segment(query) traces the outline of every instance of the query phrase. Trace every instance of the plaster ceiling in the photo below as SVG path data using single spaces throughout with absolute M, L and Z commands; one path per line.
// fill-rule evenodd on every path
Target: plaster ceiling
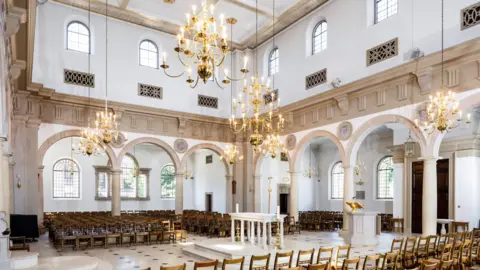
M 192 13 L 192 5 L 196 5 L 198 11 L 202 2 L 201 0 L 177 0 L 172 4 L 166 3 L 162 0 L 92 0 L 91 5 L 91 10 L 96 13 L 105 14 L 105 4 L 108 3 L 108 14 L 112 17 L 158 30 L 171 34 L 176 34 L 181 26 L 185 23 L 185 13 Z M 256 0 L 207 0 L 207 4 L 215 4 L 215 13 L 218 19 L 222 13 L 227 18 L 233 17 L 238 20 L 237 24 L 233 27 L 233 37 L 234 47 L 238 48 L 255 47 L 256 13 Z M 275 0 L 275 32 L 277 33 L 308 14 L 328 1 L 329 0 Z M 259 44 L 270 38 L 273 33 L 272 29 L 273 15 L 273 0 L 258 0 L 258 14 Z M 83 9 L 88 9 L 88 0 L 53 0 L 53 1 Z M 229 37 L 232 36 L 229 28 L 228 33 Z

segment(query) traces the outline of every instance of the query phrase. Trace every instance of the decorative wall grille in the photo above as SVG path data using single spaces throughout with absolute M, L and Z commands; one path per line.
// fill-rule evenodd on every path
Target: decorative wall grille
M 369 66 L 380 62 L 398 55 L 398 38 L 395 38 L 370 49 L 366 51 L 366 61 L 367 66 Z
M 480 24 L 480 2 L 477 3 L 472 5 L 465 8 L 461 11 L 462 16 L 461 29 L 464 30 L 468 28 L 472 27 L 478 24 Z
M 272 102 L 272 101 L 275 102 L 278 100 L 278 89 L 276 89 L 270 92 L 271 93 L 264 94 L 264 101 L 266 105 Z M 273 97 L 272 95 L 273 93 Z
M 319 71 L 314 73 L 307 76 L 306 77 L 306 90 L 327 82 L 327 69 L 323 69 Z
M 206 107 L 211 108 L 218 109 L 218 98 L 209 96 L 202 95 L 198 95 L 198 106 Z
M 95 76 L 94 74 L 81 72 L 67 69 L 64 69 L 64 82 L 68 84 L 72 84 L 80 86 L 95 88 Z
M 138 95 L 141 96 L 159 99 L 163 99 L 163 88 L 161 87 L 150 85 L 139 83 L 138 86 Z

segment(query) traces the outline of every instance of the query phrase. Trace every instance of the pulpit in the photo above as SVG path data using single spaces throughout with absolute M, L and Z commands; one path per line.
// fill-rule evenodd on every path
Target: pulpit
M 376 228 L 376 216 L 379 214 L 376 212 L 372 212 L 356 211 L 348 214 L 348 232 L 344 236 L 345 241 L 353 246 L 366 245 L 377 245 Z

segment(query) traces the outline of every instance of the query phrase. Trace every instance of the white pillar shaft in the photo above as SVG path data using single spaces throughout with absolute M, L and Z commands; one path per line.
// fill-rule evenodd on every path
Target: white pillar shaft
M 262 194 L 262 183 L 261 181 L 262 177 L 260 176 L 254 176 L 254 200 L 253 211 L 258 213 L 262 212 L 262 197 L 265 196 L 266 196 L 266 194 Z
M 175 204 L 175 213 L 178 214 L 182 214 L 183 212 L 183 185 L 184 175 L 182 174 L 176 174 L 176 185 Z
M 297 194 L 298 196 L 298 191 L 297 182 L 299 177 L 299 173 L 294 172 L 290 172 L 291 179 L 290 182 L 289 206 L 289 214 L 294 217 L 297 222 L 298 220 L 298 199 Z
M 235 233 L 236 235 L 235 226 L 235 219 L 232 218 L 231 223 L 231 238 L 232 242 L 235 242 Z
M 437 183 L 436 164 L 437 158 L 425 158 L 424 161 L 423 184 L 422 203 L 422 235 L 436 235 L 437 219 Z
M 39 213 L 38 218 L 38 222 L 39 224 L 43 224 L 44 216 L 44 197 L 43 178 L 43 171 L 44 167 L 42 166 L 38 168 L 38 178 L 39 198 L 38 211 Z
M 0 211 L 6 212 L 5 220 L 9 223 L 10 208 L 11 198 L 11 191 L 9 175 L 9 155 L 4 154 L 0 161 Z M 2 150 L 5 148 L 3 146 L 4 142 L 2 138 L 0 138 L 0 150 Z
M 226 188 L 226 212 L 228 213 L 232 213 L 233 211 L 233 195 L 232 191 L 233 181 L 233 176 L 229 175 L 227 175 L 226 178 L 227 183 Z
M 344 169 L 344 186 L 343 207 L 343 229 L 344 231 L 348 231 L 349 220 L 348 219 L 348 214 L 351 210 L 347 204 L 345 203 L 352 200 L 355 195 L 354 194 L 354 167 L 352 166 L 345 166 Z
M 112 215 L 113 216 L 120 216 L 121 212 L 120 181 L 120 175 L 121 171 L 119 170 L 112 170 L 112 194 L 111 203 L 112 211 L 111 209 Z
M 396 218 L 404 218 L 403 214 L 404 212 L 404 192 L 405 188 L 404 173 L 404 163 L 394 163 L 393 166 L 393 183 L 394 181 L 393 188 L 394 192 L 393 209 L 393 217 Z
M 264 248 L 268 247 L 267 246 L 267 229 L 266 224 L 267 223 L 263 222 L 263 229 L 262 236 L 263 236 L 262 240 Z

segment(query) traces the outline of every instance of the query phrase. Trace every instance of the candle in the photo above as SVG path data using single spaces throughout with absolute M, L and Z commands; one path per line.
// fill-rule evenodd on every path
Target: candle
M 163 61 L 165 64 L 166 60 L 166 52 L 163 52 Z
M 236 207 L 236 212 L 239 213 L 239 205 L 237 202 Z
M 248 59 L 246 55 L 244 58 L 244 69 L 246 69 L 247 65 L 247 64 Z

